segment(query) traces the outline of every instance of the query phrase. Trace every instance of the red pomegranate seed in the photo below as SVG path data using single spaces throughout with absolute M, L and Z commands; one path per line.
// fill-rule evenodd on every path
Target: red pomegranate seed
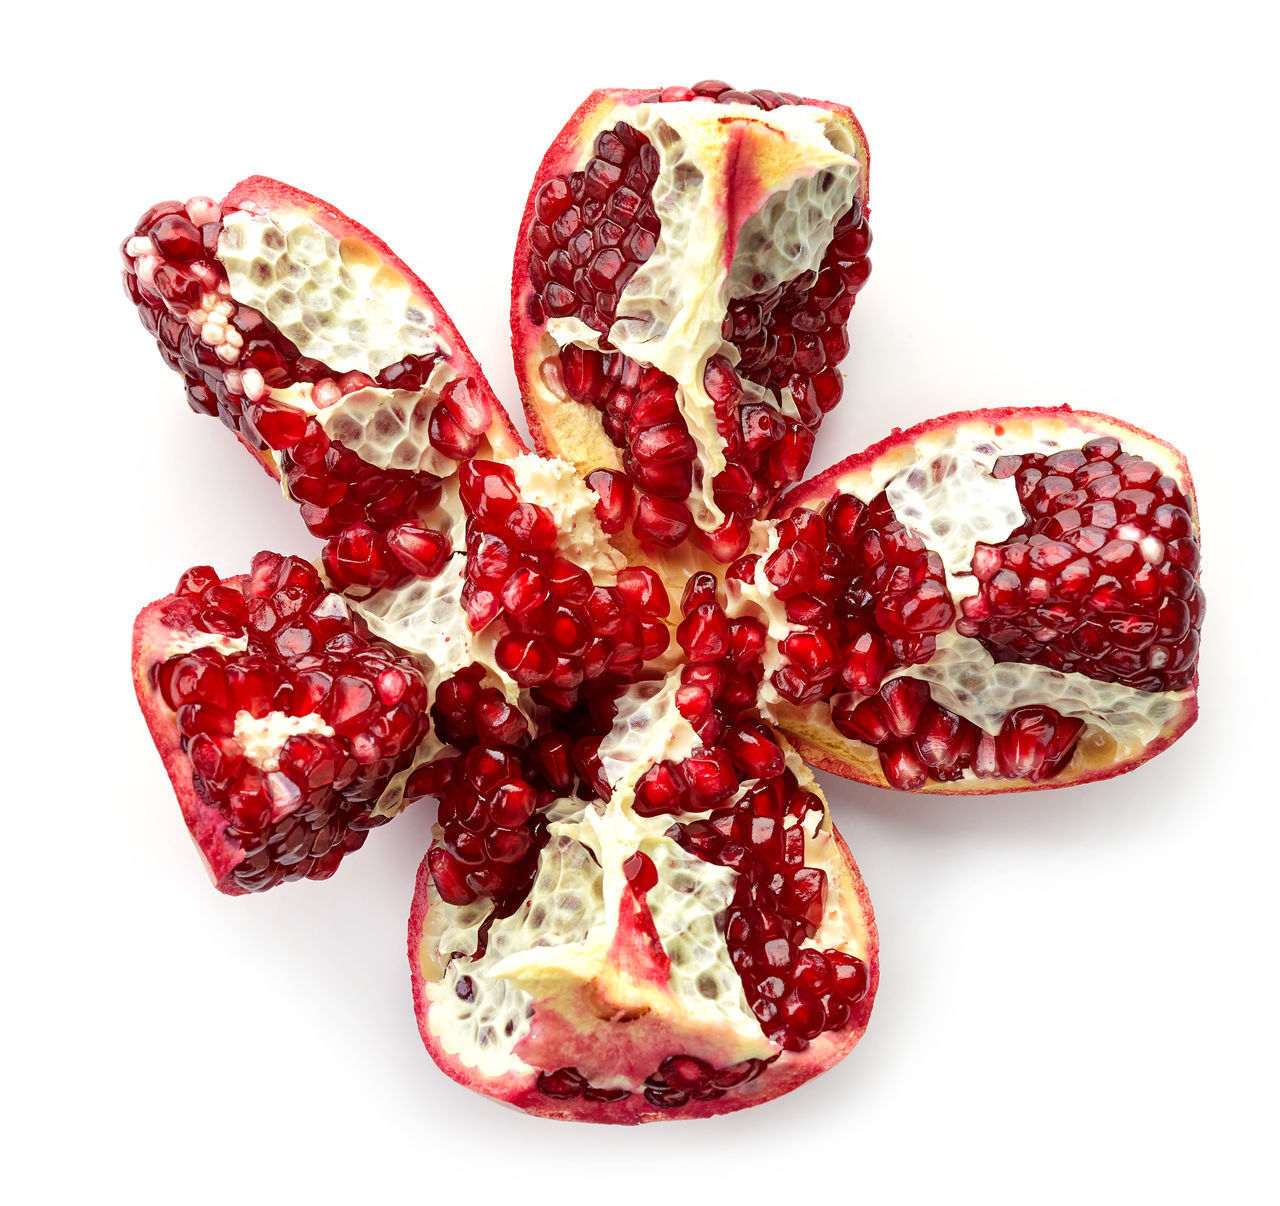
M 499 665 L 506 671 L 522 686 L 532 686 L 544 682 L 550 677 L 555 663 L 554 658 L 543 641 L 538 638 L 509 633 L 500 638 L 495 648 L 495 657 Z
M 651 859 L 641 851 L 635 851 L 623 863 L 624 875 L 634 891 L 640 894 L 646 893 L 658 884 L 659 878 L 656 867 Z
M 728 652 L 729 624 L 723 610 L 716 603 L 703 603 L 691 609 L 677 629 L 676 639 L 691 660 L 695 662 L 717 662 Z
M 684 503 L 671 501 L 646 494 L 639 497 L 633 521 L 633 530 L 638 539 L 662 547 L 673 548 L 684 540 L 692 525 L 692 518 L 688 508 Z
M 427 578 L 435 577 L 443 568 L 451 552 L 449 542 L 442 533 L 409 523 L 401 523 L 390 528 L 386 535 L 387 544 L 397 559 L 410 573 Z
M 782 750 L 764 725 L 758 722 L 747 722 L 731 727 L 726 737 L 726 745 L 733 762 L 746 777 L 768 780 L 780 774 L 786 765 Z
M 630 519 L 632 508 L 632 489 L 630 481 L 623 474 L 599 468 L 586 476 L 586 485 L 597 494 L 599 500 L 596 506 L 596 515 L 605 533 L 614 534 L 622 530 Z
M 624 596 L 630 610 L 642 616 L 663 617 L 667 615 L 670 605 L 665 587 L 660 576 L 652 569 L 646 566 L 625 568 L 617 574 L 617 586 Z

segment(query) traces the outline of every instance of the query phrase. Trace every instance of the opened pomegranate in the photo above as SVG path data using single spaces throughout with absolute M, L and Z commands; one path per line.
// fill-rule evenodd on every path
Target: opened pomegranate
M 840 398 L 846 320 L 869 271 L 865 139 L 847 108 L 708 80 L 691 88 L 595 93 L 574 116 L 539 168 L 520 232 L 512 303 L 513 351 L 538 454 L 528 454 L 436 298 L 382 242 L 320 200 L 256 176 L 226 197 L 153 206 L 124 244 L 126 289 L 196 411 L 220 418 L 278 480 L 324 546 L 319 566 L 265 552 L 240 579 L 197 567 L 139 617 L 134 652 L 137 693 L 188 823 L 220 889 L 237 894 L 330 874 L 367 831 L 410 805 L 436 801 L 438 822 L 417 879 L 408 945 L 419 1028 L 431 1056 L 460 1083 L 537 1114 L 617 1123 L 711 1115 L 767 1101 L 847 1054 L 866 1028 L 878 981 L 878 934 L 865 888 L 805 762 L 876 785 L 942 792 L 1009 790 L 1076 783 L 1129 769 L 1173 741 L 1193 722 L 1201 596 L 1194 496 L 1184 460 L 1167 445 L 1121 422 L 1064 408 L 967 412 L 896 434 L 801 485 L 819 421 Z

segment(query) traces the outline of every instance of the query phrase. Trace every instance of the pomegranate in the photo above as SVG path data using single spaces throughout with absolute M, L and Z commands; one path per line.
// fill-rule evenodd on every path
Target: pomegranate
M 438 821 L 418 875 L 407 941 L 419 1029 L 431 1056 L 458 1082 L 538 1115 L 625 1123 L 726 1113 L 786 1092 L 848 1053 L 866 1028 L 878 981 L 878 936 L 866 888 L 806 764 L 903 791 L 974 792 L 1061 786 L 1126 771 L 1174 741 L 1194 720 L 1201 595 L 1194 490 L 1180 454 L 1127 423 L 1065 408 L 969 411 L 901 432 L 802 484 L 819 421 L 840 398 L 846 319 L 869 270 L 865 138 L 844 107 L 710 80 L 689 88 L 593 93 L 540 166 L 520 230 L 512 303 L 513 349 L 537 454 L 528 453 L 436 298 L 379 239 L 316 198 L 256 176 L 218 203 L 202 198 L 153 206 L 124 243 L 126 289 L 196 411 L 218 417 L 278 480 L 324 546 L 319 566 L 264 552 L 242 578 L 197 567 L 139 617 L 133 649 L 138 696 L 192 832 L 219 888 L 237 894 L 330 874 L 367 831 L 411 805 L 435 801 Z

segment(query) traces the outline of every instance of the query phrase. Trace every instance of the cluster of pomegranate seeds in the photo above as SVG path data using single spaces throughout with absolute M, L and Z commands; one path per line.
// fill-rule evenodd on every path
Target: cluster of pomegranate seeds
M 643 1082 L 643 1095 L 650 1104 L 665 1109 L 681 1108 L 691 1101 L 707 1101 L 722 1097 L 728 1091 L 757 1078 L 773 1060 L 750 1059 L 722 1068 L 715 1068 L 708 1062 L 692 1055 L 681 1054 L 666 1057 L 655 1072 Z M 621 1101 L 631 1095 L 628 1089 L 606 1089 L 595 1087 L 575 1068 L 569 1067 L 552 1072 L 539 1074 L 537 1089 L 546 1096 L 562 1100 L 577 1098 L 601 1102 Z
M 725 722 L 745 718 L 753 714 L 762 677 L 766 631 L 763 623 L 752 617 L 729 618 L 725 611 L 718 582 L 713 574 L 703 571 L 690 575 L 681 599 L 682 619 L 676 630 L 676 639 L 685 655 L 676 705 L 706 743 L 720 740 Z
M 815 933 L 824 916 L 827 885 L 823 870 L 805 866 L 805 819 L 811 814 L 822 816 L 823 805 L 815 794 L 799 788 L 793 772 L 787 769 L 748 788 L 733 806 L 706 820 L 672 826 L 671 837 L 700 858 L 737 871 L 735 895 L 724 917 L 724 933 L 732 962 L 741 979 L 749 1003 L 768 1038 L 790 1051 L 801 1051 L 824 1030 L 839 1030 L 851 1022 L 854 1008 L 869 990 L 868 969 L 863 961 L 846 953 L 803 946 Z
M 1037 783 L 1056 776 L 1070 760 L 1084 723 L 1043 706 L 1026 706 L 1008 713 L 998 734 L 993 735 L 933 701 L 927 683 L 916 678 L 900 677 L 889 680 L 870 698 L 847 693 L 831 698 L 832 723 L 841 734 L 877 746 L 882 770 L 890 785 L 901 790 L 920 790 L 930 780 L 942 782 L 958 781 L 968 769 L 978 778 L 1024 779 Z
M 770 406 L 768 414 L 759 409 L 764 403 L 748 403 L 739 408 L 738 423 L 743 455 L 740 462 L 751 472 L 767 469 L 767 476 L 779 483 L 790 481 L 792 455 L 788 435 L 804 428 L 815 433 L 824 416 L 840 401 L 844 384 L 837 367 L 850 351 L 845 327 L 855 301 L 870 273 L 869 251 L 871 235 L 860 203 L 857 199 L 840 219 L 820 267 L 764 293 L 730 301 L 722 335 L 741 352 L 737 374 L 780 395 L 783 389 L 789 389 L 800 419 L 788 418 Z M 722 492 L 729 493 L 729 483 L 721 483 Z
M 428 796 L 438 799 L 441 837 L 428 851 L 428 865 L 441 898 L 452 905 L 466 905 L 482 897 L 498 901 L 514 896 L 523 897 L 531 886 L 545 827 L 539 813 L 555 799 L 556 792 L 529 783 L 519 756 L 501 748 L 477 745 L 460 755 L 439 758 L 415 771 L 409 778 L 405 795 L 410 802 Z
M 1205 599 L 1196 579 L 1200 556 L 1192 525 L 1191 504 L 1174 479 L 1150 461 L 1123 451 L 1115 437 L 1093 438 L 1080 449 L 999 457 L 993 476 L 1014 479 L 1028 521 L 1000 545 L 978 544 L 971 567 L 981 586 L 977 595 L 963 601 L 958 630 L 981 641 L 998 661 L 1030 662 L 1148 691 L 1179 690 L 1193 682 Z
M 644 1083 L 644 1096 L 652 1105 L 669 1109 L 681 1108 L 691 1101 L 708 1101 L 721 1097 L 728 1091 L 750 1082 L 760 1075 L 776 1057 L 768 1059 L 750 1059 L 718 1069 L 705 1060 L 686 1054 L 667 1057 Z
M 537 701 L 561 712 L 575 707 L 583 682 L 608 676 L 613 681 L 629 681 L 639 674 L 644 664 L 665 650 L 671 637 L 664 621 L 670 605 L 660 577 L 647 566 L 620 570 L 615 586 L 596 585 L 588 572 L 557 552 L 558 526 L 550 510 L 521 499 L 513 471 L 508 465 L 476 460 L 463 465 L 459 471 L 460 493 L 467 515 L 467 567 L 462 599 L 470 628 L 477 632 L 501 616 L 504 629 L 495 646 L 495 659 L 521 687 L 534 688 Z
M 726 437 L 726 467 L 713 481 L 713 498 L 726 513 L 751 519 L 765 511 L 785 485 L 799 480 L 808 464 L 821 418 L 839 402 L 844 386 L 838 367 L 850 349 L 845 327 L 857 294 L 870 274 L 870 229 L 857 199 L 839 221 L 820 267 L 766 292 L 730 301 L 722 336 L 741 353 L 736 369 L 726 362 L 716 370 L 721 382 L 716 413 L 728 412 L 729 420 L 720 426 Z M 789 390 L 799 416 L 784 415 L 773 400 Z M 743 400 L 743 378 L 767 389 L 771 395 Z
M 683 503 L 692 489 L 696 447 L 679 410 L 674 379 L 655 368 L 645 366 L 621 353 L 603 353 L 569 344 L 561 353 L 562 376 L 567 390 L 575 400 L 593 405 L 601 412 L 603 428 L 615 445 L 624 450 L 624 467 L 629 478 L 645 492 L 667 500 Z
M 528 723 L 522 712 L 508 701 L 501 689 L 485 684 L 485 669 L 477 663 L 464 668 L 438 686 L 432 705 L 432 717 L 436 735 L 443 741 L 463 750 L 473 744 L 497 746 L 510 749 L 521 749 L 528 745 L 530 737 Z
M 441 500 L 442 480 L 427 472 L 376 468 L 342 445 L 330 439 L 316 419 L 307 417 L 298 438 L 279 445 L 281 470 L 290 495 L 299 502 L 302 517 L 311 533 L 327 540 L 322 555 L 326 573 L 336 586 L 357 596 L 401 584 L 413 575 L 432 577 L 442 569 L 451 551 L 447 537 L 426 525 L 426 518 Z
M 529 275 L 535 291 L 529 303 L 529 319 L 539 325 L 548 317 L 575 317 L 605 336 L 616 316 L 619 295 L 638 268 L 648 260 L 656 246 L 661 224 L 654 211 L 651 194 L 659 173 L 660 157 L 652 145 L 629 124 L 620 123 L 596 136 L 593 156 L 582 170 L 548 180 L 536 194 L 530 234 Z
M 637 780 L 633 807 L 638 814 L 648 816 L 718 808 L 734 794 L 744 779 L 770 777 L 784 770 L 783 752 L 765 726 L 751 719 L 763 670 L 764 627 L 754 618 L 729 619 L 722 605 L 715 576 L 705 571 L 690 576 L 681 600 L 682 619 L 675 634 L 685 656 L 675 700 L 677 708 L 703 743 L 682 761 L 662 760 L 649 769 Z
M 669 376 L 617 352 L 600 352 L 570 344 L 561 351 L 562 376 L 567 392 L 576 401 L 593 406 L 601 412 L 603 429 L 616 446 L 622 449 L 625 474 L 601 468 L 588 475 L 588 484 L 601 495 L 600 518 L 607 531 L 617 531 L 630 524 L 631 530 L 644 544 L 671 549 L 684 541 L 694 525 L 687 500 L 694 483 L 697 450 L 677 403 L 676 382 Z
M 574 795 L 587 800 L 608 789 L 597 769 L 596 784 L 579 769 L 579 762 L 589 762 L 612 718 L 600 705 L 609 697 L 607 692 L 559 719 L 560 729 L 542 725 L 540 734 L 532 740 L 527 720 L 496 687 L 486 685 L 485 668 L 474 664 L 464 668 L 440 685 L 431 710 L 437 736 L 455 748 L 412 772 L 405 788 L 410 803 L 430 796 L 439 801 L 440 838 L 428 853 L 428 865 L 441 898 L 458 906 L 483 898 L 494 900 L 497 915 L 503 915 L 527 896 L 546 834 L 543 813 L 554 800 Z
M 630 1090 L 624 1088 L 608 1089 L 594 1087 L 576 1068 L 566 1067 L 555 1071 L 539 1073 L 536 1084 L 539 1092 L 548 1097 L 561 1100 L 580 1098 L 597 1102 L 614 1102 L 623 1100 L 631 1095 Z
M 327 435 L 316 418 L 273 402 L 267 391 L 310 382 L 317 405 L 330 406 L 346 395 L 367 387 L 422 391 L 440 361 L 437 355 L 405 357 L 372 377 L 360 372 L 336 374 L 321 362 L 305 357 L 262 313 L 233 301 L 226 272 L 216 254 L 223 223 L 220 208 L 205 198 L 186 203 L 164 202 L 148 211 L 124 245 L 125 285 L 146 327 L 157 340 L 165 362 L 183 376 L 191 406 L 199 412 L 214 415 L 256 449 L 276 451 L 290 495 L 298 501 L 309 531 L 329 541 L 324 551 L 325 571 L 336 586 L 358 594 L 398 585 L 412 576 L 435 576 L 449 555 L 445 538 L 422 522 L 440 500 L 441 480 L 428 472 L 376 468 Z M 477 453 L 494 417 L 485 393 L 468 377 L 449 381 L 437 400 L 422 399 L 430 443 L 441 454 L 460 462 Z
M 764 559 L 764 572 L 791 623 L 800 627 L 783 640 L 784 663 L 770 680 L 782 697 L 795 704 L 808 704 L 845 690 L 865 695 L 876 691 L 888 670 L 928 660 L 936 650 L 935 636 L 949 627 L 955 616 L 940 557 L 896 518 L 884 491 L 867 505 L 851 494 L 837 495 L 822 513 L 799 507 L 777 524 L 779 546 Z M 731 566 L 730 578 L 749 581 L 756 570 L 754 555 Z
M 178 633 L 205 632 L 248 640 L 245 652 L 221 652 L 210 645 L 170 657 L 155 669 L 155 681 L 166 704 L 176 712 L 176 725 L 202 797 L 226 816 L 231 834 L 246 854 L 232 873 L 239 888 L 262 891 L 286 879 L 327 877 L 378 821 L 370 811 L 390 777 L 408 763 L 428 729 L 426 684 L 414 661 L 366 632 L 339 597 L 327 592 L 314 568 L 298 558 L 260 552 L 241 587 L 219 581 L 212 568 L 198 567 L 185 573 L 162 619 Z M 258 731 L 266 750 L 247 750 L 245 732 Z M 282 741 L 273 751 L 266 735 L 274 723 Z

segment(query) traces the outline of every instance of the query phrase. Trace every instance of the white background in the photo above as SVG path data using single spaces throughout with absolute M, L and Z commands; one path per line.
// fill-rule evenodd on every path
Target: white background
M 5 1179 L 15 1201 L 605 1201 L 1090 1202 L 1274 1201 L 1277 794 L 1275 790 L 1276 114 L 1263 5 L 957 5 L 933 11 L 903 4 L 533 5 L 512 16 L 486 6 L 238 3 L 103 5 L 93 17 L 45 3 L 7 17 L 4 220 L 5 782 L 3 797 Z M 511 247 L 528 183 L 544 148 L 591 86 L 686 83 L 708 75 L 850 102 L 870 134 L 874 274 L 853 315 L 847 400 L 820 435 L 815 470 L 900 426 L 959 407 L 1058 400 L 1116 413 L 1171 440 L 1188 454 L 1202 501 L 1207 595 L 1201 723 L 1175 748 L 1128 778 L 1070 791 L 966 800 L 922 799 L 829 781 L 829 798 L 870 884 L 882 931 L 883 983 L 868 1035 L 850 1058 L 821 1079 L 767 1107 L 703 1123 L 614 1130 L 531 1120 L 458 1088 L 435 1069 L 415 1033 L 404 948 L 407 901 L 432 818 L 419 812 L 378 833 L 334 880 L 231 901 L 208 887 L 132 698 L 126 667 L 131 616 L 197 561 L 239 573 L 256 549 L 314 550 L 294 512 L 222 428 L 192 416 L 120 292 L 116 246 L 153 200 L 224 191 L 244 174 L 266 172 L 323 195 L 378 231 L 434 286 L 506 399 L 515 397 L 505 328 Z

